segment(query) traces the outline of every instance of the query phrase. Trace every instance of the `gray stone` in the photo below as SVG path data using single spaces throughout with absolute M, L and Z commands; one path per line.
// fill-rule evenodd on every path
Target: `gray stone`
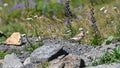
M 26 64 L 30 64 L 31 63 L 30 58 L 29 56 L 28 58 L 26 58 L 23 64 L 26 65 Z
M 30 54 L 30 59 L 32 63 L 40 63 L 51 60 L 52 59 L 58 56 L 57 54 L 63 53 L 61 52 L 63 47 L 64 46 L 62 46 L 59 44 L 51 45 L 47 44 L 49 45 L 44 45 L 40 47 L 33 51 L 31 55 Z
M 101 48 L 99 49 L 102 51 L 106 51 L 110 52 L 120 44 L 120 43 L 113 43 L 115 44 L 112 43 L 108 45 L 105 45 Z
M 21 63 L 19 58 L 13 53 L 11 54 L 6 55 L 4 59 L 3 68 L 23 68 L 23 64 Z
M 38 64 L 31 63 L 30 58 L 29 56 L 27 59 L 26 57 L 26 59 L 23 64 L 24 64 L 24 68 L 39 68 L 40 66 L 39 62 Z
M 25 65 L 24 64 L 24 68 L 41 68 L 40 65 L 42 64 L 36 63 L 38 64 L 30 63 Z
M 24 65 L 24 68 L 35 68 L 35 66 L 31 63 L 29 64 Z
M 81 68 L 85 67 L 84 59 L 83 61 L 78 55 L 74 55 L 70 54 L 64 57 L 64 55 L 60 57 L 58 57 L 58 58 L 51 61 L 49 66 L 46 68 Z
M 0 64 L 0 68 L 2 68 L 3 64 L 1 62 Z
M 96 66 L 86 67 L 84 68 L 120 68 L 120 63 L 113 63 L 111 64 L 105 64 Z

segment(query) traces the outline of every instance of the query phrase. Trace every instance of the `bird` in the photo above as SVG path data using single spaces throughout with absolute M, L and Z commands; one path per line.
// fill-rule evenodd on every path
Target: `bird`
M 7 37 L 1 30 L 0 32 L 0 37 L 4 37 L 7 38 Z
M 75 36 L 76 37 L 71 38 L 71 40 L 80 41 L 84 36 L 84 32 L 82 30 L 80 33 Z

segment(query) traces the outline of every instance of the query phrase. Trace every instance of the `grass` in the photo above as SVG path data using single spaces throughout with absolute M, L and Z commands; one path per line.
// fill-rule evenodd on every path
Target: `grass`
M 40 65 L 40 68 L 46 68 L 51 64 L 47 61 L 43 63 Z
M 102 56 L 94 60 L 92 63 L 93 66 L 104 64 L 109 64 L 115 62 L 120 62 L 120 56 L 119 58 L 120 54 L 120 45 L 116 48 L 112 50 L 114 51 L 110 52 L 107 52 Z
M 9 54 L 8 50 L 7 52 L 4 52 L 0 50 L 0 59 L 2 59 L 6 56 L 5 55 Z
M 115 38 L 120 38 L 120 1 L 118 0 L 71 0 L 70 5 L 70 11 L 71 11 L 73 15 L 70 19 L 71 27 L 67 27 L 65 24 L 66 19 L 64 6 L 65 0 L 61 3 L 58 3 L 57 0 L 49 0 L 49 2 L 34 0 L 37 5 L 38 6 L 31 6 L 24 8 L 20 8 L 20 6 L 13 10 L 8 10 L 12 7 L 16 6 L 14 0 L 8 1 L 9 0 L 4 0 L 2 4 L 0 4 L 0 8 L 1 6 L 2 10 L 0 10 L 0 31 L 2 31 L 8 36 L 9 36 L 14 32 L 19 32 L 25 34 L 26 34 L 29 36 L 39 36 L 43 38 L 60 38 L 69 39 L 80 33 L 80 32 L 79 28 L 83 28 L 83 30 L 85 34 L 84 38 L 80 41 L 82 43 L 94 45 L 101 45 L 103 42 L 105 45 L 111 43 L 113 39 L 112 39 L 108 37 L 113 36 L 115 40 Z M 106 63 L 119 62 L 120 60 L 119 55 L 120 57 L 120 47 L 115 48 L 112 53 L 107 52 L 101 57 L 93 62 L 93 65 L 103 64 Z M 90 11 L 91 7 L 94 8 L 94 16 L 96 20 L 95 24 L 96 23 L 99 33 L 100 34 L 96 35 L 91 25 L 92 23 L 90 20 Z M 41 41 L 39 44 L 33 43 L 31 43 L 29 47 L 28 47 L 23 48 L 27 51 L 32 52 L 32 51 L 42 45 Z M 7 53 L 0 51 L 0 58 L 3 58 Z M 27 1 L 19 1 L 20 4 L 23 4 Z M 4 7 L 3 5 L 4 3 L 8 3 L 8 6 Z M 4 38 L 0 38 L 0 41 L 4 41 L 5 40 Z M 27 18 L 31 18 L 33 20 L 26 20 Z M 45 68 L 48 64 L 49 63 L 46 63 L 44 67 Z M 104 7 L 103 11 L 99 9 L 103 8 Z M 92 7 L 91 5 L 92 3 Z
M 65 23 L 64 23 L 66 19 L 65 15 L 65 11 L 63 5 L 66 2 L 58 3 L 57 1 L 53 0 L 49 1 L 51 2 L 46 2 L 35 0 L 37 5 L 37 9 L 33 6 L 29 7 L 29 11 L 22 8 L 21 8 L 14 10 L 9 10 L 7 9 L 13 6 L 14 6 L 14 1 L 5 1 L 7 0 L 3 1 L 9 3 L 10 6 L 6 7 L 1 6 L 3 9 L 0 14 L 1 14 L 1 19 L 2 23 L 0 25 L 0 30 L 7 34 L 8 36 L 12 33 L 16 31 L 19 32 L 24 33 L 28 33 L 26 34 L 31 35 L 45 37 L 60 38 L 64 38 L 68 39 L 74 36 L 80 32 L 78 29 L 81 28 L 85 29 L 84 30 L 84 32 L 90 32 L 87 34 L 85 34 L 85 36 L 81 43 L 85 43 L 89 44 L 93 43 L 98 44 L 100 45 L 103 42 L 97 43 L 93 41 L 97 41 L 96 38 L 91 41 L 91 40 L 93 37 L 92 29 L 91 24 L 92 24 L 89 18 L 90 18 L 90 2 L 87 0 L 86 0 L 79 2 L 79 0 L 74 1 L 74 0 L 71 1 L 73 2 L 70 2 L 70 8 L 73 15 L 72 19 L 71 17 L 72 34 L 74 35 L 70 35 L 69 31 L 68 33 L 66 32 L 71 30 L 69 28 L 65 26 Z M 102 0 L 98 0 L 99 1 L 94 0 L 90 0 L 93 2 L 94 6 L 93 5 L 95 15 L 94 15 L 96 19 L 96 24 L 101 35 L 102 41 L 110 36 L 115 36 L 119 37 L 119 24 L 120 20 L 119 16 L 120 10 L 119 4 L 116 4 L 120 2 L 120 1 L 116 0 L 115 1 L 111 0 L 103 0 L 105 2 L 103 3 L 102 4 Z M 34 20 L 30 21 L 27 21 L 26 18 L 31 18 Z M 105 7 L 105 9 L 101 11 L 99 10 L 103 7 Z M 79 20 L 77 17 L 78 15 L 82 17 Z M 80 6 L 82 5 L 83 8 L 79 9 L 78 6 Z M 109 11 L 107 12 L 109 13 L 104 13 L 105 10 Z M 35 18 L 34 17 L 35 15 L 39 16 Z M 24 12 L 24 14 L 20 14 L 23 12 Z M 45 6 L 46 4 L 46 8 L 44 8 Z M 117 7 L 116 8 L 116 9 L 113 8 Z M 82 4 L 78 4 L 79 3 L 80 3 Z M 23 2 L 24 4 L 24 1 Z
M 5 37 L 1 37 L 0 42 L 5 41 L 7 39 Z
M 14 1 L 12 1 L 9 3 L 9 1 L 4 1 L 7 2 L 10 4 L 11 5 L 7 7 L 3 7 L 3 9 L 0 14 L 1 14 L 1 21 L 4 21 L 5 22 L 0 24 L 0 30 L 7 34 L 8 37 L 11 33 L 18 31 L 17 32 L 23 33 L 29 35 L 45 37 L 56 38 L 61 38 L 70 39 L 70 38 L 75 36 L 75 35 L 79 34 L 80 31 L 77 29 L 82 28 L 83 28 L 85 33 L 85 35 L 83 39 L 82 38 L 81 43 L 85 43 L 93 45 L 101 45 L 104 41 L 104 39 L 109 38 L 107 37 L 112 36 L 119 37 L 119 24 L 120 20 L 119 16 L 120 10 L 119 4 L 116 4 L 120 2 L 120 1 L 116 0 L 117 1 L 109 0 L 103 0 L 104 2 L 103 4 L 102 0 L 95 1 L 97 0 L 89 0 L 91 1 L 86 0 L 79 2 L 79 0 L 74 1 L 74 0 L 71 1 L 70 4 L 70 9 L 73 15 L 74 16 L 70 19 L 71 25 L 71 27 L 70 28 L 65 25 L 66 18 L 65 15 L 65 10 L 63 4 L 66 2 L 64 1 L 61 3 L 56 2 L 58 1 L 52 0 L 49 2 L 35 0 L 37 7 L 32 6 L 28 7 L 29 11 L 25 9 L 21 8 L 16 9 L 9 12 L 8 8 L 9 8 L 15 5 L 11 3 L 14 3 Z M 100 37 L 97 36 L 99 35 L 92 35 L 94 34 L 91 25 L 92 24 L 90 20 L 90 9 L 91 9 L 90 5 L 90 1 L 93 2 L 94 13 L 95 13 L 94 15 L 96 19 L 96 23 L 98 30 L 100 33 Z M 26 20 L 26 18 L 31 18 L 34 20 L 28 21 Z M 101 11 L 99 10 L 103 7 L 105 7 L 106 8 Z M 78 8 L 78 6 L 80 6 L 82 5 L 83 8 Z M 104 13 L 105 10 L 109 11 L 107 12 L 109 13 Z M 38 17 L 33 18 L 36 14 Z M 80 15 L 80 19 L 76 18 Z M 88 34 L 85 32 L 89 32 Z M 23 2 L 22 5 L 24 2 L 23 0 Z M 78 4 L 79 3 L 80 3 L 82 4 Z M 87 4 L 89 5 L 86 5 Z M 100 41 L 102 42 L 99 42 Z
M 17 23 L 12 24 L 11 22 L 11 24 L 7 24 L 6 26 L 6 24 L 0 25 L 1 28 L 0 29 L 2 31 L 8 36 L 12 34 L 10 33 L 16 32 L 25 33 L 26 31 L 25 27 L 24 26 L 24 25 Z
M 43 45 L 43 43 L 41 42 L 37 42 L 39 43 L 30 43 L 30 46 L 25 46 L 24 49 L 25 50 L 31 53 L 32 52 L 37 48 Z
M 61 5 L 65 3 L 64 2 L 60 4 L 53 0 L 49 3 L 50 2 L 41 2 L 43 1 L 38 2 L 37 12 L 34 7 L 30 7 L 29 10 L 30 10 L 28 13 L 28 11 L 24 9 L 24 14 L 25 15 L 21 15 L 20 13 L 23 9 L 18 9 L 14 10 L 11 12 L 7 14 L 4 13 L 5 10 L 1 11 L 2 16 L 6 21 L 8 25 L 5 25 L 5 27 L 1 27 L 0 29 L 4 31 L 3 32 L 7 33 L 10 32 L 20 31 L 22 33 L 28 33 L 30 35 L 35 35 L 35 29 L 34 27 L 33 29 L 33 25 L 35 26 L 38 33 L 38 34 L 44 37 L 54 37 L 63 38 L 65 37 L 63 31 L 64 33 L 64 30 L 68 29 L 64 24 L 65 20 L 64 11 L 64 7 Z M 97 21 L 98 29 L 100 30 L 100 34 L 101 32 L 103 38 L 107 38 L 108 36 L 113 35 L 116 33 L 114 28 L 110 28 L 113 27 L 115 27 L 116 23 L 118 23 L 120 19 L 115 15 L 119 14 L 119 6 L 117 9 L 118 13 L 117 14 L 115 10 L 109 9 L 110 6 L 114 7 L 115 3 L 115 0 L 111 5 L 111 1 L 109 4 L 107 0 L 104 4 L 99 4 L 94 6 L 95 12 L 95 16 Z M 75 30 L 79 29 L 80 28 L 84 28 L 85 30 L 90 32 L 91 28 L 90 23 L 91 25 L 91 23 L 88 18 L 89 16 L 89 10 L 90 8 L 84 3 L 88 3 L 88 4 L 90 3 L 86 1 L 88 0 L 84 0 L 84 1 L 80 3 L 82 3 L 84 4 L 83 9 L 78 9 L 77 12 L 73 11 L 72 12 L 75 16 L 80 15 L 84 15 L 83 18 L 79 19 L 75 19 L 75 17 L 74 16 L 71 20 L 73 29 Z M 74 1 L 73 1 L 69 4 L 71 4 L 71 10 L 73 10 L 77 7 L 76 3 L 80 1 L 78 0 Z M 99 9 L 104 6 L 105 6 L 107 10 L 112 12 L 108 14 L 105 14 L 101 11 Z M 91 34 L 90 34 L 88 35 L 87 35 L 84 41 L 84 43 L 89 43 L 90 41 Z M 34 18 L 33 19 L 33 20 L 30 24 L 30 22 L 22 19 L 26 19 L 28 17 Z M 54 12 L 58 14 L 56 14 L 54 15 L 58 18 L 54 21 L 52 17 L 54 16 L 53 12 L 56 11 Z M 37 19 L 32 17 L 35 15 L 37 15 L 36 14 L 40 16 Z M 46 4 L 50 7 L 44 8 L 43 8 L 44 4 Z M 74 32 L 72 36 L 75 36 L 79 31 L 78 32 L 76 31 L 75 32 L 73 31 Z M 16 26 L 14 30 L 13 28 L 15 27 L 11 27 L 11 23 Z M 42 10 L 43 11 L 46 13 L 43 15 L 41 15 Z M 112 24 L 110 23 L 112 20 L 112 22 L 116 21 L 117 19 L 117 22 Z M 13 2 L 10 2 L 10 6 L 11 4 Z M 30 25 L 32 24 L 31 23 L 33 23 L 35 24 Z M 108 22 L 111 24 L 106 23 Z M 94 1 L 96 0 L 91 0 Z M 107 29 L 102 29 L 105 28 Z M 6 0 L 5 2 L 7 2 Z M 94 3 L 96 3 L 95 1 Z M 8 6 L 7 8 L 9 8 Z M 16 25 L 17 24 L 19 25 Z

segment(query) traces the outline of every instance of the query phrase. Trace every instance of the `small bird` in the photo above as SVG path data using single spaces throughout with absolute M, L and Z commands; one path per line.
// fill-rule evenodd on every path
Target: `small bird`
M 79 34 L 72 38 L 71 39 L 71 40 L 80 41 L 84 36 L 84 32 L 82 30 Z
M 7 38 L 7 37 L 1 30 L 0 32 L 0 37 L 4 37 Z

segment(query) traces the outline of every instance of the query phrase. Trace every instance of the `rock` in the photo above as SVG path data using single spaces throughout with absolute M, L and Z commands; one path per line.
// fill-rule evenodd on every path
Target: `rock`
M 17 45 L 21 45 L 21 39 L 20 41 L 21 37 L 21 36 L 19 32 L 15 32 L 6 40 L 6 44 L 10 44 Z
M 61 49 L 64 47 L 59 44 L 51 45 L 47 44 L 49 45 L 44 45 L 40 47 L 33 51 L 31 55 L 30 54 L 30 59 L 32 63 L 40 63 L 51 60 L 54 58 L 55 58 L 59 55 L 66 53 Z
M 38 63 L 39 64 L 29 63 L 29 64 L 24 65 L 24 68 L 43 68 L 43 67 L 40 67 L 41 64 Z M 44 67 L 45 68 L 45 67 Z
M 23 68 L 41 68 L 39 63 L 36 64 L 32 63 L 27 63 L 29 64 L 25 64 Z
M 87 68 L 120 68 L 120 63 L 113 63 L 111 64 L 105 64 L 96 66 L 84 67 Z
M 0 63 L 0 68 L 2 68 L 3 64 Z
M 24 65 L 24 68 L 37 68 L 31 63 L 29 64 Z
M 109 45 L 101 46 L 93 46 L 85 44 L 81 44 L 74 42 L 70 40 L 70 41 L 63 39 L 42 39 L 44 44 L 60 44 L 64 46 L 63 49 L 65 51 L 68 53 L 73 53 L 71 54 L 79 55 L 83 60 L 84 58 L 84 60 L 86 64 L 86 65 L 90 65 L 93 60 L 94 62 L 94 59 L 101 57 L 103 54 L 104 56 L 105 51 L 109 51 L 110 53 L 115 47 L 116 49 L 116 46 L 120 45 L 120 42 L 117 42 Z
M 99 50 L 101 48 L 99 48 L 95 47 L 97 48 L 93 48 L 88 52 L 85 53 L 79 56 L 83 59 L 84 59 L 85 63 L 86 61 L 86 65 L 92 64 L 91 63 L 92 61 L 98 57 L 102 57 L 100 56 L 104 55 L 104 52 L 103 52 Z
M 56 68 L 54 67 L 58 68 L 62 68 L 63 66 L 61 62 L 60 63 L 61 59 L 62 59 L 66 56 L 64 55 L 60 56 L 58 58 L 51 61 L 49 63 L 50 65 L 46 68 Z
M 83 60 L 77 55 L 74 55 L 70 54 L 64 57 L 62 56 L 61 58 L 57 58 L 57 59 L 51 61 L 49 66 L 47 67 L 50 68 L 81 68 L 85 67 L 85 64 Z
M 23 62 L 24 65 L 29 64 L 31 63 L 30 58 L 29 56 L 26 60 L 25 58 L 24 64 Z
M 118 44 L 116 43 L 112 44 L 112 43 L 108 45 L 103 45 L 103 47 L 99 49 L 102 51 L 106 51 L 110 52 L 120 44 L 119 42 Z
M 1 60 L 0 58 L 0 68 L 2 68 L 3 62 L 2 58 Z
M 23 68 L 23 64 L 21 63 L 19 58 L 13 53 L 11 54 L 6 55 L 4 59 L 3 68 Z

